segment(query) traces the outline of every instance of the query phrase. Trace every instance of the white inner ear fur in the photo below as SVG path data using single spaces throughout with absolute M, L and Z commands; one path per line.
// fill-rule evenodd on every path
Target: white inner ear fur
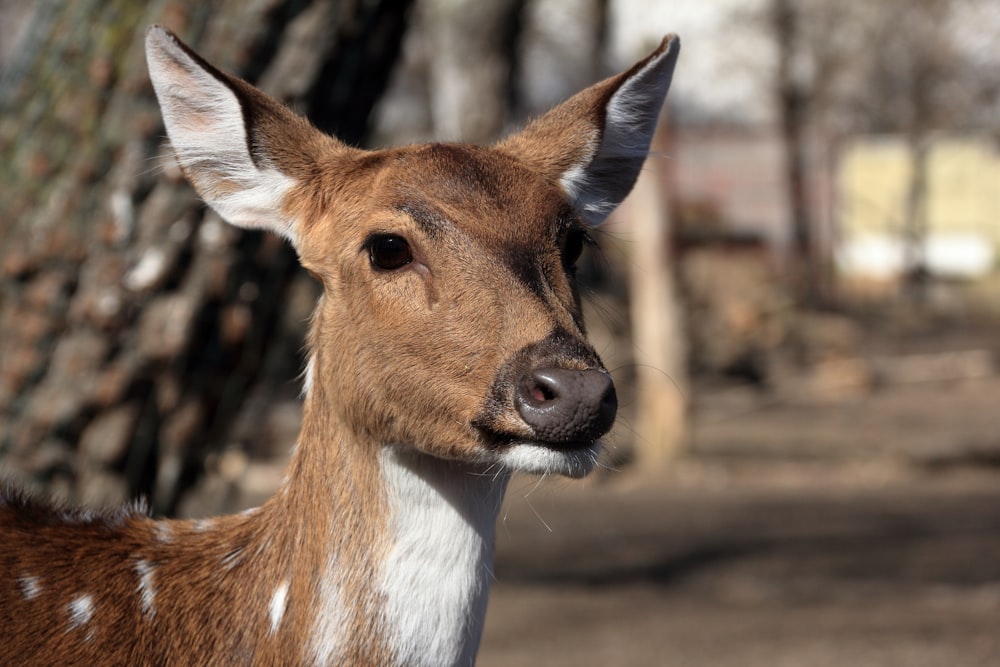
M 597 147 L 590 152 L 590 157 L 573 166 L 562 175 L 560 183 L 586 224 L 595 226 L 601 224 L 631 188 L 646 157 L 658 123 L 659 115 L 669 88 L 680 43 L 674 38 L 665 50 L 622 84 L 611 97 L 607 105 L 605 125 L 598 146 L 596 138 L 590 142 Z
M 258 166 L 251 157 L 242 108 L 238 99 L 231 89 L 200 66 L 166 34 L 153 32 L 147 41 L 147 58 L 151 79 L 159 101 L 169 137 L 177 159 L 206 202 L 226 220 L 236 226 L 271 230 L 295 243 L 294 221 L 281 214 L 281 205 L 295 181 L 269 165 Z

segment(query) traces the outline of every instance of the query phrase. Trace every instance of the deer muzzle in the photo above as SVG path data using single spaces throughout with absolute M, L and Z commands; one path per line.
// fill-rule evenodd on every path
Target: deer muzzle
M 577 446 L 591 443 L 609 431 L 615 419 L 617 411 L 617 396 L 611 376 L 603 369 L 576 370 L 556 367 L 535 369 L 521 378 L 517 386 L 514 400 L 518 412 L 526 424 L 531 427 L 539 441 L 552 446 Z

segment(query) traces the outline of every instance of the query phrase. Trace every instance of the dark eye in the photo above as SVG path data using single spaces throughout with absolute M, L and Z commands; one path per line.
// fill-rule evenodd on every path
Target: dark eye
M 372 265 L 376 268 L 389 271 L 398 269 L 410 263 L 413 259 L 412 251 L 406 239 L 401 236 L 390 234 L 379 234 L 373 236 L 368 242 L 369 257 Z
M 563 253 L 563 263 L 566 268 L 572 268 L 582 253 L 585 244 L 591 242 L 589 237 L 586 232 L 580 229 L 572 228 L 567 232 Z

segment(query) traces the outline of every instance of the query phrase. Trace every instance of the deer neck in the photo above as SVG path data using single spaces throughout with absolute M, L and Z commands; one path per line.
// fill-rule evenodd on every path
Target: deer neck
M 495 524 L 507 482 L 507 474 L 489 475 L 468 465 L 446 461 L 401 448 L 387 448 L 380 457 L 388 495 L 391 542 L 380 578 L 380 590 L 385 600 L 384 619 L 395 635 L 395 647 L 400 664 L 412 665 L 473 664 L 482 631 L 493 562 Z
M 300 562 L 291 568 L 296 572 L 316 572 L 316 578 L 301 593 L 313 597 L 313 617 L 298 619 L 310 629 L 306 655 L 317 664 L 472 664 L 482 631 L 493 559 L 495 524 L 509 474 L 425 455 L 408 446 L 365 442 L 339 420 L 320 382 L 313 381 L 306 399 L 302 432 L 285 484 L 265 509 L 285 532 L 279 539 Z M 279 602 L 284 605 L 296 588 L 290 581 Z M 304 528 L 287 519 L 296 516 L 311 517 Z

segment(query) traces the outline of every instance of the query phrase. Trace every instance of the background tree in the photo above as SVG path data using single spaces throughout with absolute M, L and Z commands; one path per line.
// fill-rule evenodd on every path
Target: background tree
M 158 512 L 179 513 L 182 502 L 199 494 L 202 507 L 213 512 L 234 501 L 230 484 L 202 485 L 206 465 L 231 477 L 241 472 L 246 447 L 264 447 L 281 424 L 267 407 L 280 395 L 295 392 L 302 332 L 316 289 L 297 267 L 293 251 L 272 236 L 234 231 L 202 207 L 162 147 L 162 126 L 145 70 L 142 43 L 144 26 L 157 21 L 168 25 L 213 62 L 240 75 L 306 113 L 316 125 L 354 144 L 366 137 L 369 112 L 380 95 L 397 55 L 410 3 L 406 0 L 345 3 L 328 0 L 287 0 L 137 3 L 126 0 L 78 0 L 36 4 L 7 63 L 0 100 L 0 278 L 0 324 L 5 336 L 0 351 L 0 450 L 4 476 L 43 486 L 68 499 L 103 504 L 146 495 Z
M 899 228 L 904 251 L 905 295 L 921 301 L 929 273 L 926 258 L 926 244 L 929 231 L 927 206 L 929 157 L 936 139 L 949 133 L 990 130 L 989 115 L 981 110 L 996 108 L 1000 76 L 993 67 L 982 67 L 975 60 L 976 53 L 964 48 L 964 36 L 979 12 L 988 10 L 990 3 L 979 0 L 952 2 L 944 0 L 893 0 L 866 7 L 863 28 L 868 43 L 880 45 L 864 62 L 858 73 L 853 97 L 848 102 L 848 107 L 855 117 L 858 130 L 875 133 L 895 133 L 905 138 L 910 156 L 909 180 Z
M 793 241 L 793 273 L 802 303 L 808 305 L 823 292 L 823 260 L 817 252 L 817 224 L 809 190 L 810 156 L 822 142 L 835 151 L 845 136 L 862 133 L 897 134 L 906 138 L 911 156 L 910 180 L 902 219 L 898 226 L 905 253 L 906 277 L 910 295 L 918 293 L 926 275 L 924 251 L 928 229 L 926 209 L 928 157 L 935 137 L 950 131 L 988 130 L 994 126 L 998 81 L 994 60 L 982 57 L 985 45 L 966 44 L 964 38 L 983 13 L 998 10 L 986 0 L 888 0 L 884 2 L 805 0 L 769 0 L 764 9 L 752 15 L 773 39 L 775 64 L 769 74 L 774 94 L 776 114 L 784 143 L 787 189 Z
M 629 224 L 633 240 L 628 263 L 629 295 L 635 375 L 636 410 L 633 424 L 637 463 L 642 473 L 660 475 L 681 456 L 685 442 L 689 409 L 688 348 L 682 304 L 677 283 L 674 248 L 676 244 L 670 210 L 668 176 L 670 148 L 668 123 L 662 123 L 653 143 L 653 157 L 648 160 L 620 214 Z
M 823 256 L 820 251 L 818 218 L 814 204 L 815 198 L 810 189 L 810 172 L 816 159 L 817 136 L 823 137 L 828 145 L 837 145 L 840 134 L 846 130 L 837 114 L 838 96 L 842 94 L 845 76 L 858 66 L 865 53 L 865 33 L 858 30 L 862 5 L 855 2 L 827 2 L 823 0 L 769 0 L 759 19 L 773 41 L 774 65 L 770 73 L 772 94 L 785 155 L 786 198 L 791 227 L 792 250 L 790 275 L 800 304 L 807 307 L 819 305 L 828 294 Z

